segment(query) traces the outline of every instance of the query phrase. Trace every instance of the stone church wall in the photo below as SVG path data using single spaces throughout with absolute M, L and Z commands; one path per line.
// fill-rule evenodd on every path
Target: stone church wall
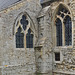
M 12 6 L 7 8 L 7 9 L 1 11 L 0 14 L 0 47 L 1 52 L 0 53 L 0 75 L 75 75 L 75 42 L 75 1 L 73 0 L 56 1 L 50 4 L 51 5 L 44 8 L 42 8 L 39 2 L 39 0 L 28 0 L 16 4 Z M 53 44 L 55 44 L 54 37 L 55 36 L 54 31 L 54 19 L 55 13 L 58 9 L 56 8 L 61 4 L 68 8 L 71 14 L 72 26 L 72 46 L 67 46 L 57 47 Z M 15 29 L 15 23 L 18 16 L 22 13 L 23 13 L 26 12 L 30 17 L 33 22 L 34 28 L 35 26 L 35 32 L 34 32 L 36 36 L 35 35 L 34 46 L 36 48 L 29 49 L 23 48 L 25 49 L 17 49 L 15 46 L 15 33 L 14 35 Z M 61 62 L 57 63 L 53 60 L 55 59 L 54 54 L 56 52 L 60 52 L 60 61 Z
M 1 49 L 0 56 L 0 60 L 1 58 L 0 63 L 0 75 L 35 75 L 36 71 L 36 66 L 35 59 L 34 48 L 30 49 L 27 49 L 23 48 L 25 49 L 20 49 L 18 50 L 15 46 L 15 37 L 14 33 L 15 25 L 16 18 L 18 17 L 20 13 L 24 13 L 25 12 L 30 16 L 33 21 L 36 31 L 36 35 L 38 31 L 37 19 L 36 18 L 38 14 L 41 9 L 41 7 L 39 3 L 38 4 L 38 0 L 34 1 L 35 0 L 30 0 L 28 1 L 24 1 L 16 4 L 0 12 L 0 35 L 1 33 L 0 40 L 1 38 L 0 45 L 0 51 Z M 35 36 L 38 37 L 38 36 L 39 35 Z
M 75 1 L 73 0 L 72 1 L 68 0 L 69 1 L 65 2 L 67 0 L 64 0 L 63 4 L 67 7 L 68 7 L 69 11 L 70 9 L 72 23 L 72 46 L 68 46 L 58 47 L 53 47 L 53 52 L 60 52 L 60 61 L 61 59 L 60 63 L 58 63 L 54 62 L 53 65 L 53 71 L 54 73 L 52 74 L 57 75 L 69 75 L 67 74 L 71 75 L 75 75 L 75 69 L 74 71 L 75 61 L 75 57 L 74 44 L 74 31 L 75 31 L 74 27 L 75 21 L 74 17 L 75 13 L 74 4 L 75 6 Z M 58 2 L 60 3 L 56 2 L 55 3 L 54 2 L 52 6 L 51 4 L 52 8 L 53 11 L 52 12 L 54 11 L 55 13 L 54 9 L 55 10 L 57 6 L 58 5 L 63 2 Z M 54 12 L 53 15 L 54 17 Z M 54 56 L 53 59 L 54 61 Z M 55 6 L 54 7 L 54 5 L 55 5 Z
M 52 70 L 52 75 L 70 75 L 75 75 L 75 68 L 74 70 L 75 66 L 74 68 L 75 64 L 75 53 L 74 49 L 75 51 L 74 46 L 74 30 L 75 32 L 74 27 L 75 22 L 73 21 L 75 21 L 74 17 L 75 13 L 74 4 L 75 6 L 75 1 L 73 0 L 72 1 L 68 0 L 69 1 L 64 2 L 66 1 L 56 1 L 51 4 L 50 5 L 49 9 L 47 10 L 51 9 L 49 14 L 51 14 L 47 16 L 47 13 L 48 11 L 44 13 L 46 7 L 42 9 L 41 13 L 40 14 L 42 13 L 42 15 L 40 15 L 38 19 L 39 21 L 39 39 L 43 40 L 41 41 L 44 42 L 42 48 L 37 48 L 36 53 L 36 57 L 37 55 L 36 59 L 39 59 L 35 62 L 37 62 L 37 68 L 38 68 L 37 72 L 41 75 L 51 75 L 50 72 L 51 74 L 50 70 L 51 72 Z M 62 4 L 67 8 L 68 8 L 71 14 L 72 28 L 72 46 L 65 46 L 59 47 L 55 47 L 54 44 L 55 43 L 53 39 L 55 36 L 56 35 L 52 32 L 56 31 L 54 29 L 54 19 L 53 19 L 55 15 L 55 13 L 58 9 L 57 10 L 58 5 L 59 5 Z M 54 53 L 56 52 L 60 52 L 60 61 L 59 63 L 55 62 L 55 60 Z M 46 53 L 48 54 L 49 51 L 49 56 L 47 57 Z M 46 28 L 47 26 L 47 24 L 49 24 L 48 26 L 50 27 Z M 52 28 L 50 29 L 48 31 L 48 28 Z M 48 22 L 46 21 L 50 21 L 50 23 Z M 49 16 L 49 20 L 48 18 Z M 48 41 L 46 40 L 48 39 Z M 52 43 L 51 41 L 52 39 Z M 47 39 L 46 38 L 47 36 Z

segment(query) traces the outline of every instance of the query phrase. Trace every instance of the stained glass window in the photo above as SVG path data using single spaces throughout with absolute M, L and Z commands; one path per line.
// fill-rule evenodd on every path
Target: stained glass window
M 31 28 L 30 30 L 29 28 L 28 33 L 26 36 L 26 47 L 29 48 L 33 48 L 33 34 L 31 34 Z
M 16 34 L 16 48 L 24 48 L 24 35 L 25 34 L 21 33 L 21 28 L 19 26 L 18 31 Z
M 65 19 L 65 45 L 71 45 L 72 43 L 72 24 L 71 19 L 68 15 Z
M 60 19 L 57 19 L 56 22 L 56 32 L 57 42 L 57 46 L 62 46 L 62 23 Z

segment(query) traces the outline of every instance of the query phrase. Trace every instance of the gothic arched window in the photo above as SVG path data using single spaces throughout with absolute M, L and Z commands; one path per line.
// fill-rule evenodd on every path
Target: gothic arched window
M 16 42 L 15 40 L 16 44 L 16 48 L 26 48 L 24 47 L 29 48 L 33 48 L 33 34 L 31 29 L 30 28 L 30 22 L 31 24 L 29 17 L 26 15 L 22 15 L 18 21 L 17 20 L 16 27 L 16 36 L 15 34 Z M 29 20 L 28 21 L 28 19 L 29 19 Z
M 69 10 L 62 6 L 60 8 L 59 6 L 58 12 L 56 14 L 56 18 L 55 23 L 56 21 L 55 25 L 56 23 L 56 45 L 59 46 L 63 46 L 68 45 L 66 46 L 72 45 L 72 23 Z
M 57 19 L 56 22 L 56 29 L 57 41 L 57 46 L 62 46 L 62 23 L 60 19 Z

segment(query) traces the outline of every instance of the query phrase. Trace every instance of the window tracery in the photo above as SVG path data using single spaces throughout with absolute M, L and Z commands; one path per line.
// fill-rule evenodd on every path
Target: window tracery
M 16 26 L 16 30 L 15 35 L 16 33 L 15 37 L 16 41 L 15 40 L 16 44 L 16 48 L 33 48 L 33 33 L 31 29 L 30 28 L 30 21 L 27 15 L 23 15 L 21 16 L 20 16 L 19 20 L 17 22 Z
M 26 16 L 24 15 L 23 14 L 21 21 L 20 19 L 20 23 L 21 23 L 24 30 L 26 30 L 26 28 L 28 24 L 28 20 L 26 20 Z
M 72 45 L 72 24 L 71 20 L 70 13 L 65 7 L 59 7 L 58 11 L 56 15 L 56 22 L 55 20 L 56 24 L 56 42 L 57 46 L 68 45 L 66 46 Z

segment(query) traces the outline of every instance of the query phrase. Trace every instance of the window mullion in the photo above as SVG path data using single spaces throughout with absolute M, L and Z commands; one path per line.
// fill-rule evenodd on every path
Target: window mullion
M 65 46 L 65 27 L 63 22 L 63 18 L 62 20 L 62 46 Z
M 26 34 L 25 32 L 24 41 L 24 46 L 26 49 Z

